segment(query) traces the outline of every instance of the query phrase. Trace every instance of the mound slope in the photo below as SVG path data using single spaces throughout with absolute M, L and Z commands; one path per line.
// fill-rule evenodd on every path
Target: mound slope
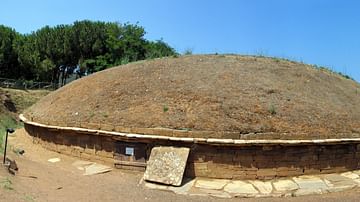
M 165 128 L 195 131 L 208 131 L 203 133 L 205 137 L 209 134 L 224 138 L 227 131 L 233 134 L 240 134 L 238 138 L 275 139 L 297 139 L 343 137 L 360 137 L 360 84 L 327 71 L 316 69 L 311 66 L 289 61 L 267 58 L 248 56 L 224 55 L 197 55 L 174 58 L 168 58 L 137 62 L 105 70 L 73 82 L 49 94 L 26 111 L 25 116 L 37 122 L 53 125 L 68 126 L 73 124 L 90 123 L 102 124 L 130 128 Z

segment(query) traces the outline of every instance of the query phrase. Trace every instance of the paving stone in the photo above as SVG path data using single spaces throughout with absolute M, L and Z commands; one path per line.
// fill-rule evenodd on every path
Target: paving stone
M 178 187 L 170 186 L 169 185 L 168 190 L 172 191 L 177 194 L 180 194 L 185 195 L 189 194 L 190 189 L 192 188 L 195 182 L 195 180 L 189 180 L 185 182 L 181 185 L 183 186 Z
M 256 195 L 260 193 L 254 188 L 254 186 L 250 183 L 248 183 L 244 181 L 232 181 L 224 187 L 224 191 L 225 191 L 236 196 L 245 197 L 255 196 Z
M 329 174 L 324 176 L 324 180 L 327 185 L 329 188 L 329 192 L 337 192 L 351 189 L 357 186 L 357 183 L 353 180 L 349 178 L 342 176 L 338 174 Z
M 343 173 L 340 175 L 351 179 L 355 179 L 359 178 L 359 175 L 355 173 L 351 172 L 347 172 Z
M 52 159 L 48 159 L 48 162 L 54 163 L 62 161 L 59 159 L 61 158 L 50 158 Z
M 198 179 L 197 181 L 196 179 L 195 187 L 203 189 L 221 190 L 229 181 L 230 180 L 221 180 L 203 179 Z
M 294 177 L 293 179 L 298 185 L 300 189 L 304 189 L 315 190 L 325 190 L 328 188 L 325 182 L 318 177 L 312 176 L 303 176 L 299 177 Z
M 360 185 L 360 179 L 354 179 L 353 181 L 358 184 L 359 187 Z
M 355 171 L 351 171 L 354 173 L 360 176 L 360 170 L 353 170 Z
M 323 190 L 319 190 L 303 189 L 298 189 L 300 190 L 296 190 L 293 195 L 294 196 L 301 196 L 310 195 L 321 194 L 326 192 L 328 191 Z
M 94 164 L 94 162 L 86 161 L 79 160 L 75 161 L 72 165 L 76 167 L 77 169 L 81 170 L 85 170 L 85 168 L 93 164 Z
M 267 195 L 271 193 L 273 189 L 272 185 L 270 181 L 265 181 L 267 182 L 256 180 L 252 180 L 250 181 L 249 181 L 253 186 L 259 190 L 261 194 Z
M 112 169 L 111 167 L 104 165 L 95 163 L 90 165 L 86 167 L 85 168 L 85 173 L 82 175 L 92 175 L 104 173 L 111 171 Z
M 158 184 L 150 182 L 145 182 L 145 187 L 149 188 L 149 189 L 164 190 L 168 190 L 168 186 L 166 185 Z
M 223 191 L 219 190 L 208 190 L 204 189 L 206 190 L 201 190 L 201 192 L 206 193 L 206 194 L 214 197 L 223 198 L 231 198 L 233 197 L 229 194 Z
M 273 182 L 274 187 L 277 191 L 288 192 L 286 191 L 291 191 L 295 190 L 299 188 L 297 184 L 294 182 L 290 180 L 278 180 L 280 181 Z
M 320 178 L 315 176 L 301 176 L 299 177 L 294 177 L 293 180 L 298 184 L 299 188 L 299 189 L 295 191 L 293 195 L 295 196 L 299 196 L 310 195 L 326 193 L 328 189 L 328 187 L 324 181 Z
M 185 169 L 186 164 L 190 149 L 188 148 L 166 147 L 154 147 L 151 151 L 150 157 L 144 174 L 144 179 L 150 181 L 166 184 L 177 186 L 181 186 L 183 176 Z

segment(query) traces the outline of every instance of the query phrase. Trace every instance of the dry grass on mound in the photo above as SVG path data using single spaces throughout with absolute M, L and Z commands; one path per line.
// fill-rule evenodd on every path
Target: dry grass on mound
M 320 138 L 337 136 L 348 137 L 360 136 L 360 85 L 339 75 L 299 63 L 277 59 L 247 56 L 221 55 L 201 55 L 159 59 L 148 61 L 143 61 L 109 69 L 78 80 L 56 91 L 51 93 L 27 111 L 26 116 L 38 122 L 65 126 L 69 123 L 104 123 L 116 126 L 135 128 L 154 128 L 158 127 L 176 129 L 183 129 L 195 131 L 228 131 L 243 134 L 251 134 L 250 138 Z

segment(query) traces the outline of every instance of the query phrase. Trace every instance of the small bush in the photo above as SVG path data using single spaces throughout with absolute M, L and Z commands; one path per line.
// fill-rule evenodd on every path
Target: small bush
M 277 114 L 276 107 L 272 104 L 270 105 L 268 110 L 271 115 L 276 115 Z
M 192 55 L 193 53 L 193 49 L 191 48 L 187 48 L 186 50 L 185 48 L 184 55 Z
M 282 60 L 280 58 L 274 57 L 272 58 L 274 62 L 275 61 L 277 63 L 278 63 Z
M 166 105 L 164 105 L 163 108 L 163 112 L 167 112 L 169 109 L 170 108 Z
M 6 178 L 2 180 L 1 183 L 3 188 L 9 190 L 13 190 L 14 188 L 12 186 L 12 181 L 8 178 Z

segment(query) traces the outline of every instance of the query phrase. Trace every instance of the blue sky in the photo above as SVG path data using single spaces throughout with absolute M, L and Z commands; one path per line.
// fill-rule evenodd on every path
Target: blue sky
M 188 49 L 197 54 L 206 53 L 216 53 L 259 54 L 283 57 L 307 63 L 326 66 L 349 75 L 360 82 L 360 1 L 352 0 L 225 0 L 132 0 L 125 1 L 119 0 L 61 0 L 55 1 L 47 0 L 2 0 L 0 8 L 0 23 L 13 28 L 22 33 L 28 33 L 46 25 L 69 24 L 77 20 L 89 19 L 102 21 L 139 23 L 147 32 L 146 38 L 152 40 L 163 38 L 168 43 L 181 53 Z

